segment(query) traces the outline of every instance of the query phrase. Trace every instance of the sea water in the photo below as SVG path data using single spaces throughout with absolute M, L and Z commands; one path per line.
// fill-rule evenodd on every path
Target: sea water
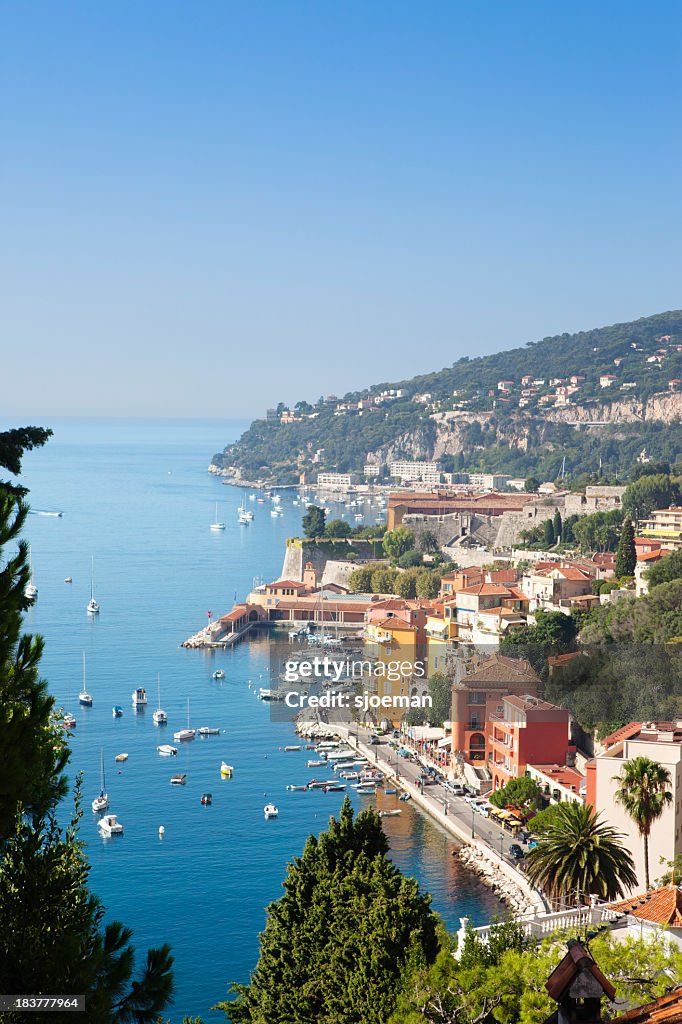
M 208 614 L 223 615 L 257 583 L 280 577 L 286 538 L 300 533 L 303 506 L 293 504 L 295 493 L 281 490 L 283 517 L 271 517 L 270 505 L 248 500 L 251 491 L 227 486 L 206 471 L 212 454 L 237 437 L 246 424 L 229 421 L 80 420 L 50 421 L 34 416 L 29 421 L 54 427 L 54 436 L 45 448 L 25 455 L 23 477 L 33 510 L 64 512 L 62 517 L 29 515 L 26 533 L 31 545 L 38 600 L 26 617 L 26 628 L 46 637 L 42 671 L 59 706 L 76 715 L 70 774 L 83 773 L 84 813 L 80 829 L 91 865 L 90 885 L 106 907 L 107 916 L 133 928 L 139 967 L 147 947 L 170 942 L 175 958 L 175 1002 L 165 1016 L 175 1024 L 186 1014 L 201 1015 L 207 1023 L 225 1019 L 209 1007 L 226 996 L 230 981 L 246 981 L 257 959 L 266 906 L 280 895 L 287 864 L 341 807 L 343 793 L 289 792 L 285 785 L 306 783 L 316 773 L 305 765 L 312 752 L 282 749 L 295 741 L 291 724 L 271 721 L 268 706 L 256 698 L 259 686 L 269 687 L 267 642 L 247 640 L 231 651 L 182 650 L 181 642 L 206 624 Z M 445 832 L 412 806 L 401 804 L 402 816 L 383 820 L 395 862 L 432 894 L 434 906 L 452 930 L 465 915 L 478 925 L 500 909 L 497 899 L 454 858 L 455 843 Z M 124 835 L 102 840 L 89 802 L 99 793 L 102 750 L 110 808 L 124 825 Z M 188 703 L 191 727 L 220 727 L 221 735 L 177 744 L 171 734 L 187 725 Z M 151 717 L 157 702 L 157 677 L 169 725 L 156 728 Z M 79 707 L 83 651 L 92 708 Z M 132 690 L 145 687 L 149 703 L 144 712 L 132 710 Z M 87 616 L 93 558 L 98 616 Z M 238 506 L 243 502 L 255 513 L 250 525 L 238 524 Z M 179 746 L 178 757 L 162 758 L 156 749 L 161 742 Z M 262 807 L 271 800 L 279 807 L 279 818 L 265 821 Z M 232 780 L 219 777 L 222 759 L 236 767 Z M 211 531 L 216 502 L 225 531 Z M 186 786 L 171 786 L 171 774 L 187 773 Z M 350 792 L 358 810 L 374 800 Z M 204 792 L 212 793 L 212 806 L 199 803 Z M 353 514 L 334 504 L 333 517 Z M 111 716 L 116 703 L 124 708 L 121 719 Z M 223 681 L 211 678 L 218 667 L 226 672 Z M 127 752 L 125 764 L 113 759 Z

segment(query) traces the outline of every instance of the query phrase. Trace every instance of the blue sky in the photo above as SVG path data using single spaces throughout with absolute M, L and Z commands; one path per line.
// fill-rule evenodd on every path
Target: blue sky
M 8 0 L 0 8 L 0 157 L 2 346 L 3 412 L 15 416 L 85 415 L 252 416 L 272 405 L 402 377 L 553 334 L 625 320 L 680 306 L 680 53 L 682 9 L 676 2 L 404 2 L 400 0 L 247 0 L 77 2 L 63 4 Z

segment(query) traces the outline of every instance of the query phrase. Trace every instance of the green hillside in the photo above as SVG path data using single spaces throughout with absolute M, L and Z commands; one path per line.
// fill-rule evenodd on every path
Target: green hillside
M 296 480 L 300 471 L 332 470 L 361 472 L 368 454 L 389 446 L 395 454 L 430 456 L 439 430 L 434 414 L 452 414 L 458 423 L 450 446 L 440 457 L 444 470 L 493 469 L 520 475 L 531 472 L 553 479 L 565 455 L 572 474 L 597 472 L 601 460 L 603 474 L 614 476 L 626 472 L 645 446 L 649 457 L 674 461 L 682 451 L 682 430 L 678 422 L 663 424 L 650 415 L 646 422 L 614 425 L 578 431 L 564 423 L 547 421 L 556 408 L 600 408 L 605 404 L 636 399 L 641 402 L 677 389 L 682 378 L 682 311 L 672 311 L 622 324 L 548 338 L 522 347 L 474 359 L 464 358 L 436 372 L 401 381 L 386 382 L 339 397 L 331 396 L 312 405 L 302 399 L 291 411 L 281 404 L 266 420 L 255 420 L 239 441 L 214 457 L 214 462 L 249 480 L 272 479 L 280 483 Z M 518 446 L 518 434 L 526 438 L 525 446 Z

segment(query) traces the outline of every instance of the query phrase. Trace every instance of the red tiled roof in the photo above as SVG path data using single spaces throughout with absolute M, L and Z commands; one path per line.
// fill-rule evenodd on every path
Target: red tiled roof
M 607 748 L 617 743 L 635 736 L 641 729 L 642 723 L 633 721 L 615 731 L 601 741 L 603 746 Z
M 609 904 L 609 908 L 615 911 L 628 914 L 638 919 L 657 924 L 675 927 L 682 927 L 682 893 L 678 886 L 672 884 L 659 888 L 650 890 L 643 894 L 614 903 Z
M 501 584 L 493 583 L 480 583 L 462 589 L 458 593 L 463 594 L 479 596 L 511 596 L 511 591 L 506 587 Z
M 284 587 L 296 589 L 307 589 L 307 585 L 300 581 L 284 580 L 278 580 L 271 583 L 267 584 L 267 588 L 284 588 Z
M 682 987 L 679 987 L 647 1004 L 630 1010 L 618 1017 L 612 1019 L 611 1024 L 652 1024 L 682 1024 Z

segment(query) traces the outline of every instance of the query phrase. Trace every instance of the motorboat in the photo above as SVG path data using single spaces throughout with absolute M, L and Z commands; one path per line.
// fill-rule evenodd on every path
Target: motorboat
M 402 813 L 402 809 L 393 809 L 389 810 L 383 810 L 379 811 L 379 818 L 389 817 L 393 817 L 398 816 Z
M 264 806 L 264 815 L 266 819 L 275 818 L 278 816 L 278 809 L 273 803 L 269 803 Z
M 72 577 L 71 576 L 67 576 L 64 580 L 65 583 L 72 583 L 73 581 Z
M 323 789 L 324 792 L 329 792 L 346 791 L 346 785 L 344 784 L 335 783 L 335 784 L 325 786 Z
M 256 498 L 255 492 L 248 495 L 250 501 L 254 501 Z
M 218 503 L 216 503 L 215 508 L 215 519 L 210 525 L 210 529 L 213 531 L 221 531 L 225 529 L 225 523 L 221 522 L 218 517 Z
M 176 756 L 179 749 L 169 744 L 162 744 L 156 747 L 158 752 L 161 756 Z
M 201 727 L 196 730 L 196 734 L 201 737 L 219 735 L 221 731 L 219 728 L 213 727 Z
M 410 800 L 411 798 L 411 794 L 407 792 L 405 792 L 400 795 L 398 799 L 402 802 L 405 802 Z
M 160 701 L 160 674 L 157 674 L 158 700 L 157 708 L 153 713 L 153 721 L 155 725 L 167 724 L 168 721 L 166 712 L 161 708 Z
M 212 793 L 205 793 L 201 795 L 200 803 L 204 806 L 208 806 L 212 804 Z
M 212 677 L 215 680 L 225 679 L 225 673 L 223 669 L 218 669 L 213 672 Z
M 196 735 L 196 730 L 190 728 L 190 703 L 188 697 L 187 706 L 187 727 L 178 731 L 173 734 L 174 739 L 181 742 L 193 740 Z
M 288 745 L 284 747 L 284 751 L 287 752 L 298 751 L 302 750 L 301 745 Z
M 24 594 L 27 600 L 33 603 L 37 599 L 38 593 L 38 589 L 34 582 L 32 567 L 32 556 L 31 549 L 29 546 L 29 568 L 30 572 L 29 581 L 24 590 Z
M 98 827 L 105 836 L 110 836 L 123 833 L 124 829 L 122 824 L 117 820 L 117 816 L 113 814 L 105 814 L 98 822 Z
M 123 753 L 116 755 L 115 760 L 118 763 L 122 763 L 126 761 L 127 761 L 128 757 L 129 757 L 128 753 Z
M 289 791 L 307 791 L 308 789 L 307 785 L 296 785 L 290 784 L 285 787 Z
M 356 788 L 356 793 L 359 795 L 376 795 L 376 787 L 372 786 L 360 786 Z
M 103 748 L 101 751 L 100 779 L 101 785 L 100 794 L 91 803 L 93 813 L 100 813 L 105 811 L 108 806 L 108 797 L 106 790 L 104 765 Z
M 132 694 L 132 704 L 137 709 L 144 708 L 147 704 L 147 699 L 146 690 L 139 686 Z
M 63 723 L 64 727 L 68 729 L 75 728 L 77 723 L 75 717 L 69 713 L 66 713 L 63 718 Z
M 119 705 L 117 705 L 112 708 L 112 717 L 123 717 L 123 708 Z
M 186 783 L 187 776 L 184 772 L 171 776 L 170 783 L 172 785 L 180 785 L 184 786 Z
M 87 692 L 86 681 L 86 656 L 84 651 L 83 653 L 82 659 L 83 661 L 83 686 L 78 698 L 81 705 L 91 707 L 93 703 L 93 699 L 90 693 Z
M 100 607 L 94 595 L 94 558 L 93 556 L 91 567 L 91 596 L 86 608 L 87 613 L 91 615 L 95 615 L 99 613 Z
M 311 768 L 318 767 L 325 765 L 326 761 L 324 760 L 307 760 L 307 767 Z
M 227 778 L 231 778 L 234 772 L 234 767 L 222 761 L 220 769 L 221 776 Z

